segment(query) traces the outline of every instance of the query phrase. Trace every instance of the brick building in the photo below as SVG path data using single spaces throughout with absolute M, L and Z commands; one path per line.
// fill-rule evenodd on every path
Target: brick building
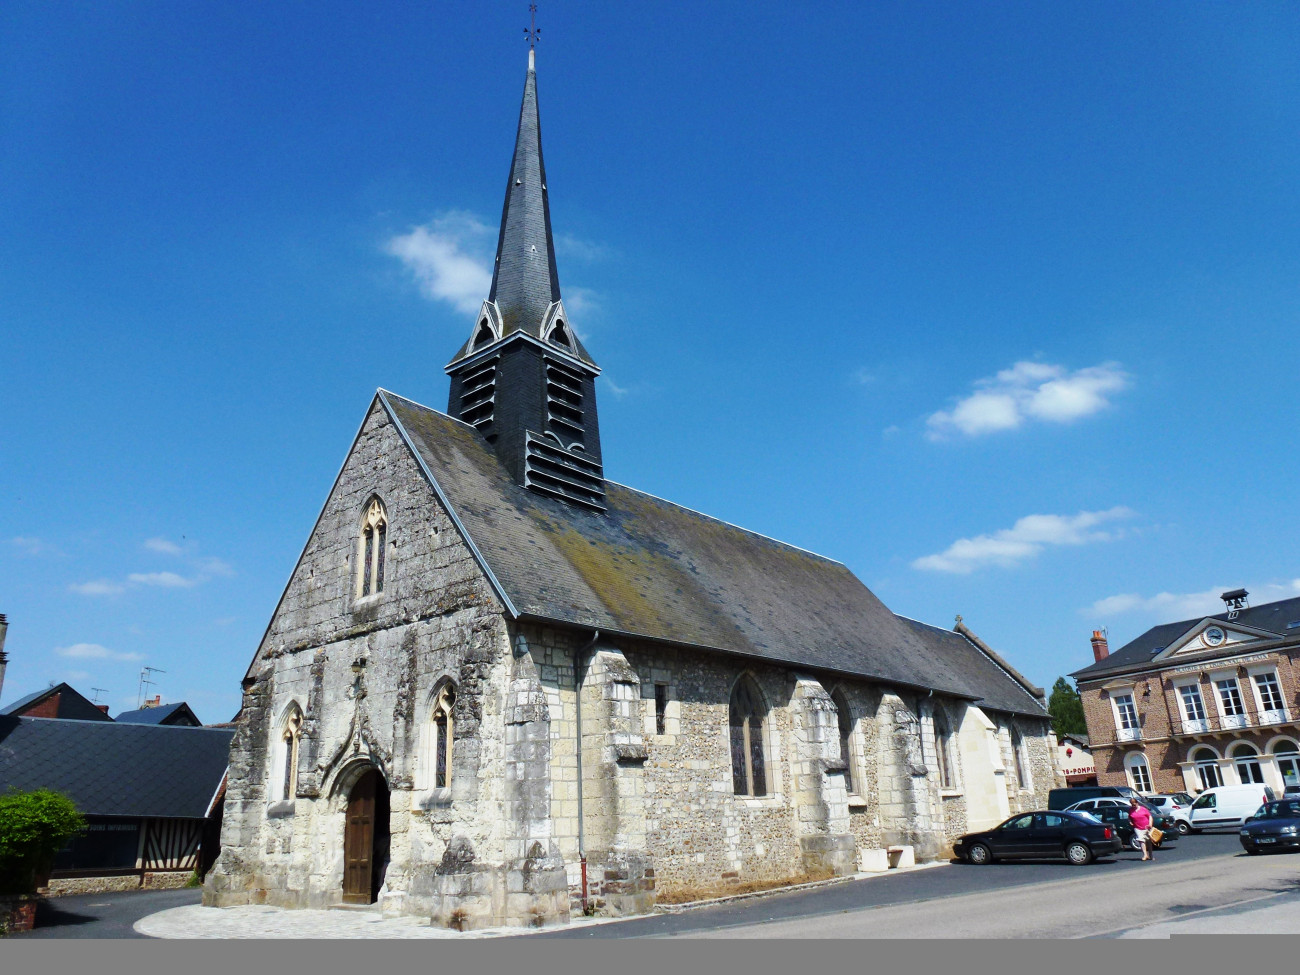
M 1300 598 L 1249 607 L 1245 590 L 1223 593 L 1226 609 L 1218 615 L 1156 626 L 1112 654 L 1101 631 L 1093 633 L 1094 664 L 1074 673 L 1084 709 L 1100 785 L 1129 785 L 1141 792 L 1200 791 L 1210 786 L 1243 783 L 1269 784 L 1279 795 L 1285 786 L 1300 786 L 1300 673 Z
M 588 908 L 616 913 L 646 909 L 663 893 L 682 898 L 741 882 L 773 883 L 870 869 L 901 857 L 947 857 L 953 836 L 1044 804 L 1055 779 L 1055 754 L 1042 694 L 959 620 L 951 631 L 895 616 L 842 564 L 605 479 L 596 409 L 597 365 L 572 329 L 558 286 L 531 51 L 491 290 L 447 372 L 451 381 L 447 414 L 381 390 L 375 396 L 244 679 L 244 698 L 231 755 L 221 855 L 204 888 L 206 905 L 380 903 L 385 913 L 416 913 L 456 927 L 548 923 Z

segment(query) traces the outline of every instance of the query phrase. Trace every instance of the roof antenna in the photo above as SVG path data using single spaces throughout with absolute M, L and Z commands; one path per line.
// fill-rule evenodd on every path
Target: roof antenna
M 153 673 L 166 673 L 162 669 L 146 666 L 142 668 L 140 676 L 138 689 L 137 710 L 143 706 L 145 690 L 146 686 L 153 686 L 156 682 L 152 680 Z
M 96 687 L 92 687 L 91 689 L 93 693 L 92 699 L 92 703 L 98 703 L 100 694 L 105 693 L 107 689 Z

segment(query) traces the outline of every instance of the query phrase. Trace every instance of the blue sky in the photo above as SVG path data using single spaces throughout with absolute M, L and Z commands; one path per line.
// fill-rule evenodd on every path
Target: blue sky
M 1216 610 L 1221 589 L 1246 585 L 1258 602 L 1299 593 L 1295 366 L 1300 348 L 1300 9 L 1293 4 L 659 4 L 542 3 L 538 86 L 562 287 L 576 326 L 605 372 L 599 392 L 606 471 L 611 478 L 844 561 L 896 612 L 948 626 L 956 614 L 1041 684 L 1090 662 L 1089 631 L 1106 625 L 1116 647 L 1154 623 Z M 153 665 L 164 700 L 188 700 L 205 721 L 227 720 L 238 706 L 240 679 L 376 386 L 445 409 L 444 365 L 465 338 L 486 285 L 525 69 L 526 3 L 107 3 L 6 3 L 0 13 L 0 605 L 11 621 L 5 701 L 64 678 L 118 709 L 135 706 L 139 668 Z

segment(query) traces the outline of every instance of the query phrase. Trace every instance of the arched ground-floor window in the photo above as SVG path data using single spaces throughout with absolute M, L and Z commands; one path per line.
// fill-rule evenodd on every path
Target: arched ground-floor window
M 1145 755 L 1140 752 L 1133 752 L 1126 756 L 1125 765 L 1130 785 L 1135 791 L 1145 794 L 1153 791 L 1151 774 L 1148 762 Z
M 1247 743 L 1239 743 L 1234 745 L 1230 754 L 1234 761 L 1234 766 L 1241 784 L 1264 784 L 1264 777 L 1257 750 L 1251 745 Z
M 1275 757 L 1285 788 L 1300 788 L 1300 749 L 1294 741 L 1284 739 L 1276 742 L 1272 745 L 1270 750 Z
M 1222 786 L 1223 782 L 1221 773 L 1217 762 L 1219 757 L 1213 749 L 1203 746 L 1195 749 L 1191 752 L 1190 759 L 1194 765 L 1202 790 Z

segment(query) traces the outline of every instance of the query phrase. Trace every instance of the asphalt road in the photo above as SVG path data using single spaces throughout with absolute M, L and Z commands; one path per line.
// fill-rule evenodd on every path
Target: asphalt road
M 815 931 L 831 937 L 848 919 L 870 915 L 871 925 L 858 924 L 852 933 L 862 934 L 882 923 L 897 924 L 887 912 L 897 910 L 903 920 L 930 914 L 916 910 L 915 904 L 946 898 L 955 905 L 966 897 L 975 918 L 981 909 L 1004 912 L 1017 901 L 1032 915 L 1041 899 L 1062 896 L 1048 892 L 1069 883 L 1068 902 L 1088 883 L 1101 882 L 1104 900 L 1113 901 L 1120 895 L 1143 897 L 1142 870 L 1161 883 L 1186 875 L 1186 882 L 1203 891 L 1206 877 L 1229 876 L 1249 865 L 1268 877 L 1281 871 L 1300 877 L 1300 856 L 1244 857 L 1235 832 L 1184 837 L 1157 854 L 1156 863 L 1141 863 L 1138 853 L 1126 852 L 1081 868 L 1059 861 L 1001 863 L 980 867 L 954 863 L 868 878 L 799 892 L 773 894 L 711 907 L 533 934 L 541 938 L 598 938 L 711 936 L 750 936 L 753 931 L 780 936 L 807 936 Z M 131 925 L 139 918 L 170 908 L 200 902 L 198 889 L 170 891 L 137 891 L 58 898 L 40 906 L 36 930 L 16 936 L 22 938 L 138 938 Z M 1190 897 L 1172 907 L 1205 907 L 1204 897 Z
M 141 938 L 131 927 L 139 918 L 167 909 L 201 902 L 201 892 L 197 887 L 177 890 L 146 890 L 70 896 L 51 899 L 38 905 L 35 928 L 31 931 L 13 935 L 22 939 L 65 938 Z
M 1127 851 L 1080 868 L 1062 861 L 1006 862 L 977 867 L 962 863 L 952 863 L 796 892 L 771 895 L 673 914 L 663 914 L 617 922 L 534 934 L 535 938 L 596 938 L 667 937 L 719 932 L 728 937 L 739 933 L 736 929 L 782 922 L 808 922 L 864 910 L 911 905 L 938 899 L 977 895 L 991 904 L 1003 903 L 1010 890 L 1065 881 L 1074 884 L 1093 878 L 1115 878 L 1122 889 L 1143 890 L 1135 871 L 1156 871 L 1167 865 L 1192 863 L 1209 858 L 1222 858 L 1224 871 L 1242 851 L 1236 832 L 1184 836 L 1157 853 L 1155 863 L 1142 863 L 1139 853 Z M 1292 871 L 1300 875 L 1300 856 L 1284 857 Z M 818 926 L 801 923 L 797 928 L 811 930 Z M 1280 857 L 1248 858 L 1274 860 Z M 991 891 L 999 897 L 986 898 Z M 1020 891 L 1032 898 L 1032 891 Z

